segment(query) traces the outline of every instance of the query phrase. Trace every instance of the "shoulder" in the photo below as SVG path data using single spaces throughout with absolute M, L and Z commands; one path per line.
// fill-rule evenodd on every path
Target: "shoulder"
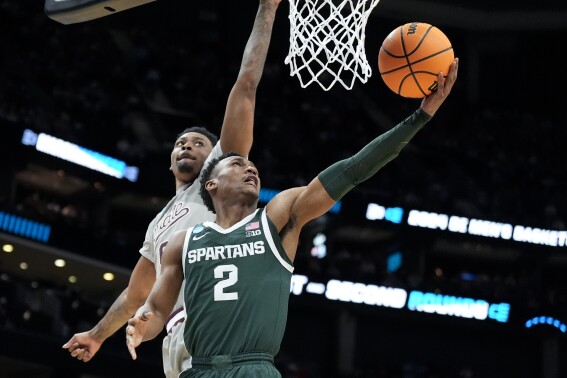
M 272 220 L 278 231 L 281 231 L 283 227 L 287 225 L 290 219 L 292 208 L 297 199 L 305 189 L 305 187 L 296 187 L 278 193 L 266 206 L 265 210 L 268 217 Z
M 276 211 L 280 211 L 282 207 L 287 207 L 292 205 L 299 196 L 305 189 L 307 187 L 303 186 L 304 187 L 296 187 L 285 190 L 281 192 L 276 195 L 270 200 L 266 206 L 267 211 L 271 212 Z
M 192 228 L 188 228 L 190 229 L 184 230 L 176 231 L 173 235 L 170 242 L 171 245 L 176 248 L 178 247 L 182 247 L 184 243 L 186 236 L 191 234 Z

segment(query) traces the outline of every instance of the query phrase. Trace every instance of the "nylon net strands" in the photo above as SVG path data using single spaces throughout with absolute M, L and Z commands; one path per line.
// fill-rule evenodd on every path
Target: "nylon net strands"
M 290 76 L 297 76 L 303 89 L 316 81 L 326 92 L 338 82 L 348 90 L 352 89 L 357 79 L 365 83 L 372 74 L 372 70 L 367 60 L 364 44 L 365 40 L 365 29 L 369 16 L 380 0 L 289 0 L 290 8 L 289 16 L 290 24 L 290 48 L 284 64 L 290 64 Z

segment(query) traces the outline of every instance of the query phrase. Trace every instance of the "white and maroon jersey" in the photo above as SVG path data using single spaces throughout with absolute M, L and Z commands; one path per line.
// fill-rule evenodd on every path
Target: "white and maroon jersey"
M 216 217 L 204 204 L 199 194 L 200 188 L 200 181 L 198 177 L 194 182 L 183 187 L 177 190 L 176 194 L 155 218 L 151 222 L 147 230 L 144 242 L 140 251 L 141 255 L 153 262 L 156 270 L 156 279 L 161 275 L 161 256 L 167 243 L 177 231 L 185 230 L 198 224 L 208 221 L 214 221 Z M 219 141 L 215 146 L 205 162 L 204 167 L 208 165 L 211 160 L 222 155 L 222 152 Z M 181 308 L 183 305 L 182 288 L 174 310 Z

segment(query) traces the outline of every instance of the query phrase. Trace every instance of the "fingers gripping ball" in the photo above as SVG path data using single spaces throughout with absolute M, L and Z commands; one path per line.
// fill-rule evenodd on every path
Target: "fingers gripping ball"
M 378 64 L 381 77 L 390 89 L 401 96 L 409 98 L 424 98 L 436 90 L 438 74 L 442 72 L 446 75 L 454 58 L 454 51 L 448 38 L 441 30 L 427 23 L 413 22 L 398 27 L 386 37 L 379 51 Z

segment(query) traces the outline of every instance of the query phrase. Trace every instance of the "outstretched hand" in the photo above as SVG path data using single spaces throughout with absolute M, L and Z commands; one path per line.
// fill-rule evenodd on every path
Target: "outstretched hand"
M 145 311 L 140 314 L 135 316 L 129 320 L 126 329 L 126 343 L 133 360 L 137 359 L 135 348 L 140 345 L 143 340 L 143 337 L 148 327 L 147 321 L 153 317 L 153 313 L 149 311 Z
M 446 79 L 441 71 L 438 75 L 438 86 L 436 91 L 424 98 L 421 104 L 421 109 L 431 116 L 433 116 L 451 92 L 453 86 L 457 78 L 459 59 L 455 58 L 450 66 Z
M 72 338 L 63 345 L 62 348 L 67 349 L 72 357 L 84 362 L 90 361 L 95 355 L 102 345 L 102 341 L 99 341 L 92 337 L 91 332 L 82 332 L 82 333 L 73 334 Z

